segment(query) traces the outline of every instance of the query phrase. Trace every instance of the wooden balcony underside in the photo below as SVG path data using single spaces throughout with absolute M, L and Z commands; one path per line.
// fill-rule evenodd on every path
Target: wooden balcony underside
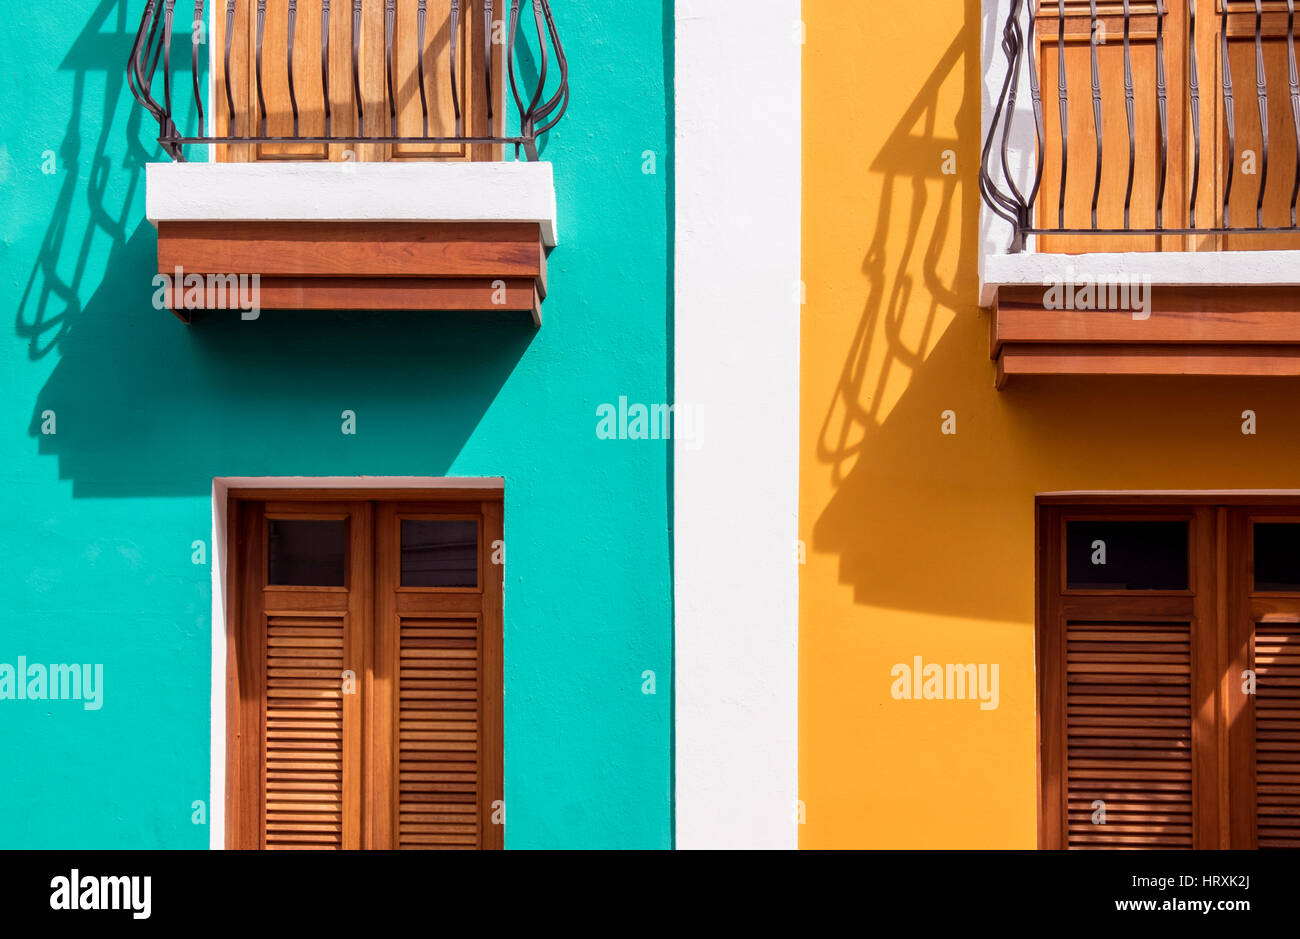
M 532 222 L 331 222 L 241 221 L 159 222 L 158 273 L 174 277 L 178 268 L 186 275 L 258 275 L 260 309 L 347 309 L 455 311 L 527 311 L 540 324 L 540 304 L 546 293 L 546 258 L 540 225 Z M 184 285 L 175 283 L 167 297 L 171 310 L 188 323 L 193 304 L 182 291 Z M 217 299 L 216 307 L 238 306 Z
M 1285 287 L 1155 287 L 1150 288 L 1148 309 L 1068 310 L 1045 308 L 1043 287 L 1004 287 L 999 290 L 991 318 L 991 354 L 997 365 L 997 387 L 1002 388 L 1012 377 L 1042 375 L 1079 375 L 1300 376 L 1300 289 Z

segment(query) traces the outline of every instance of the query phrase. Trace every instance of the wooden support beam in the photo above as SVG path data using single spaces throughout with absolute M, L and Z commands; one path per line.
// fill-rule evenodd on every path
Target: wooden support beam
M 538 223 L 280 222 L 247 222 L 165 222 L 159 224 L 158 273 L 175 278 L 178 267 L 186 277 L 195 273 L 204 279 L 203 298 L 196 307 L 196 291 L 174 282 L 165 293 L 165 303 L 186 323 L 189 311 L 198 308 L 240 309 L 237 287 L 220 283 L 222 276 L 259 275 L 258 304 L 260 309 L 332 309 L 496 311 L 527 311 L 540 326 L 540 304 L 546 293 L 546 256 Z M 210 275 L 216 275 L 216 286 L 209 288 Z
M 992 312 L 990 332 L 990 355 L 997 363 L 997 387 L 1002 388 L 1015 375 L 1099 375 L 1300 376 L 1300 291 L 1287 287 L 1194 287 L 1160 286 L 1147 288 L 1140 307 L 1130 302 L 1127 309 L 1075 310 L 1048 308 L 1045 299 L 1048 287 L 1001 287 Z
M 1006 343 L 997 359 L 997 388 L 1003 388 L 1012 377 L 1036 375 L 1081 376 L 1160 375 L 1210 376 L 1300 376 L 1300 345 L 1154 344 L 1068 344 Z

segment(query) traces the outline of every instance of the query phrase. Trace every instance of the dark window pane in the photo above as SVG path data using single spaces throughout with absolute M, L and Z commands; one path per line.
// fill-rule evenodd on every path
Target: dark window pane
M 1266 592 L 1300 592 L 1300 523 L 1255 523 L 1254 528 L 1254 590 Z
M 274 585 L 309 586 L 345 586 L 346 520 L 297 520 L 269 519 L 268 550 L 268 583 Z
M 1072 589 L 1184 590 L 1189 588 L 1188 539 L 1189 526 L 1186 521 L 1087 521 L 1067 522 L 1067 586 Z
M 476 521 L 445 521 L 401 520 L 401 585 L 409 587 L 477 587 L 478 527 Z

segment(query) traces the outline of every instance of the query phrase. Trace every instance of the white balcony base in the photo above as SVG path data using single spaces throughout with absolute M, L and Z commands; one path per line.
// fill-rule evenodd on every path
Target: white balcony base
M 550 162 L 268 162 L 244 163 L 149 163 L 146 168 L 146 214 L 151 222 L 274 221 L 329 222 L 366 221 L 473 222 L 537 222 L 546 248 L 557 244 L 556 196 Z
M 981 307 L 992 307 L 999 288 L 1041 286 L 1068 281 L 1076 283 L 1107 282 L 1121 275 L 1138 278 L 1154 286 L 1300 286 L 1300 250 L 1271 250 L 1265 251 L 1180 252 L 1126 252 L 1079 254 L 1045 254 L 1026 252 L 1015 254 L 987 254 L 982 259 L 979 303 Z

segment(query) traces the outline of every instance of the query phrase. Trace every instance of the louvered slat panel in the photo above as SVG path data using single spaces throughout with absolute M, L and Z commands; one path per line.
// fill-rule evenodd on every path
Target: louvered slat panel
M 1300 625 L 1289 623 L 1257 623 L 1254 635 L 1254 660 L 1256 675 L 1255 720 L 1255 770 L 1257 839 L 1259 848 L 1300 848 Z
M 398 726 L 398 847 L 410 849 L 465 849 L 479 847 L 478 767 L 478 621 L 473 618 L 404 618 L 399 623 Z
M 271 616 L 267 618 L 266 661 L 265 841 L 267 849 L 337 849 L 342 847 L 343 728 L 342 674 L 344 669 L 344 618 Z
M 1192 848 L 1192 735 L 1190 625 L 1185 623 L 1072 623 L 1066 628 L 1068 848 Z M 1105 824 L 1092 823 L 1096 799 L 1105 802 Z

